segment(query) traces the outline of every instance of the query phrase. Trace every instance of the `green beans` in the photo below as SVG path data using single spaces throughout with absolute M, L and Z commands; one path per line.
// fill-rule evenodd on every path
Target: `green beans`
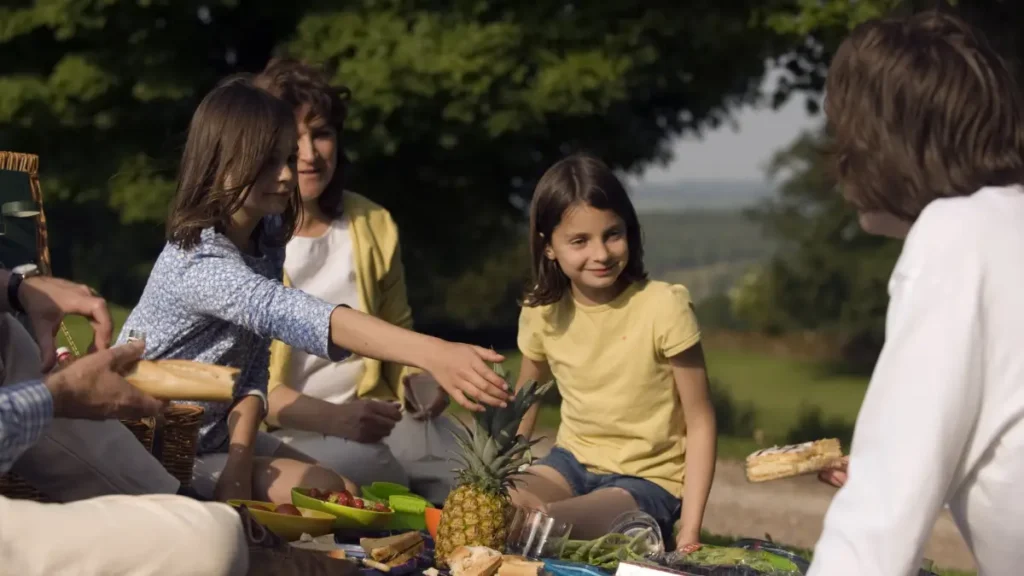
M 647 551 L 646 539 L 649 534 L 645 531 L 631 538 L 622 534 L 609 534 L 595 540 L 586 541 L 578 540 L 565 540 L 559 552 L 559 559 L 582 563 L 610 570 L 616 569 L 620 561 L 633 561 L 644 560 L 644 555 Z

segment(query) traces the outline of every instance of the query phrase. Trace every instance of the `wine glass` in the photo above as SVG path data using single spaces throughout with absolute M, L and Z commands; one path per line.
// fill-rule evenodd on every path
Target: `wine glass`
M 421 462 L 442 461 L 445 459 L 433 454 L 431 447 L 431 434 L 433 415 L 429 410 L 440 393 L 440 388 L 432 378 L 427 378 L 421 375 L 411 377 L 407 380 L 406 393 L 408 400 L 416 412 L 426 416 L 422 421 L 425 427 L 425 454 L 415 461 Z

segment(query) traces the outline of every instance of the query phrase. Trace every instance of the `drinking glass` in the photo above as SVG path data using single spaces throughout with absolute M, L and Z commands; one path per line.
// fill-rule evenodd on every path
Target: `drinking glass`
M 532 560 L 557 556 L 571 532 L 572 524 L 561 521 L 541 511 L 524 508 L 517 508 L 514 518 L 510 525 L 509 536 L 506 543 L 507 553 L 513 555 L 518 555 Z
M 430 441 L 433 415 L 427 412 L 440 392 L 439 386 L 431 379 L 418 378 L 414 376 L 408 379 L 406 387 L 406 394 L 410 404 L 418 413 L 426 413 L 426 418 L 422 420 L 424 424 L 425 454 L 415 461 L 421 462 L 442 461 L 445 459 L 433 454 Z

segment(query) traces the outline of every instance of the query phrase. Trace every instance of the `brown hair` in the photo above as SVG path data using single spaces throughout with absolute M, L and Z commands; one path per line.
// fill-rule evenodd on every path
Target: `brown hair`
M 167 239 L 186 250 L 198 244 L 201 231 L 210 226 L 222 231 L 228 226 L 231 215 L 244 204 L 249 189 L 277 151 L 279 137 L 294 138 L 294 115 L 286 103 L 254 85 L 249 76 L 239 75 L 225 79 L 206 95 L 192 117 L 182 158 L 176 196 L 172 204 L 167 226 Z M 290 239 L 296 225 L 301 206 L 297 186 L 283 218 L 283 225 L 276 237 L 268 240 L 282 245 Z
M 578 204 L 584 204 L 600 210 L 612 210 L 625 222 L 629 259 L 620 277 L 631 282 L 646 280 L 647 276 L 643 261 L 642 234 L 638 216 L 622 183 L 601 160 L 585 154 L 577 154 L 559 161 L 546 171 L 536 186 L 530 209 L 530 240 L 533 283 L 524 296 L 523 305 L 530 307 L 547 305 L 560 301 L 571 284 L 557 262 L 546 257 L 545 251 L 554 230 L 559 225 L 566 210 Z
M 846 199 L 860 211 L 885 211 L 911 223 L 934 198 L 970 195 L 985 186 L 1003 186 L 1024 182 L 1024 102 L 1012 71 L 980 33 L 955 15 L 934 10 L 904 18 L 871 21 L 857 27 L 839 47 L 830 66 L 825 89 L 825 109 L 834 139 L 836 176 Z
M 339 217 L 341 210 L 341 200 L 344 190 L 344 176 L 348 160 L 340 146 L 341 138 L 348 113 L 348 105 L 351 95 L 350 90 L 344 86 L 333 87 L 329 83 L 325 74 L 309 65 L 293 59 L 280 58 L 271 60 L 255 80 L 256 85 L 267 90 L 285 101 L 295 110 L 305 105 L 309 109 L 306 120 L 313 118 L 320 118 L 329 123 L 335 130 L 339 143 L 336 152 L 338 156 L 334 175 L 317 202 L 323 212 L 331 218 Z

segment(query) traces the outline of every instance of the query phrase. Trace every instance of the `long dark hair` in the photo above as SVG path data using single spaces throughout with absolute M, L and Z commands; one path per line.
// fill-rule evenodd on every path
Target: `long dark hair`
M 560 301 L 571 284 L 557 262 L 546 257 L 545 251 L 554 230 L 561 221 L 566 210 L 575 205 L 584 204 L 600 210 L 611 210 L 621 218 L 626 226 L 629 260 L 620 277 L 624 280 L 634 282 L 648 279 L 643 260 L 642 234 L 638 216 L 625 188 L 609 167 L 597 158 L 584 154 L 577 154 L 559 161 L 546 171 L 536 186 L 530 209 L 530 239 L 533 280 L 523 299 L 523 305 L 530 307 L 547 305 Z
M 267 90 L 285 101 L 295 110 L 308 105 L 308 118 L 320 117 L 334 128 L 338 140 L 336 166 L 332 178 L 317 201 L 318 206 L 329 218 L 335 218 L 341 214 L 341 199 L 344 191 L 346 170 L 349 161 L 341 146 L 344 125 L 348 115 L 351 92 L 346 86 L 332 86 L 323 72 L 298 60 L 284 58 L 272 59 L 255 80 L 256 85 Z
M 244 203 L 249 189 L 277 152 L 280 137 L 295 138 L 294 115 L 286 103 L 254 85 L 249 76 L 241 75 L 227 78 L 205 96 L 192 118 L 181 162 L 176 197 L 172 203 L 167 225 L 167 239 L 186 250 L 198 244 L 201 231 L 212 226 L 222 232 L 228 225 L 231 217 Z M 292 200 L 282 217 L 282 227 L 268 241 L 282 245 L 290 239 L 295 229 L 301 208 L 297 186 L 293 191 Z

